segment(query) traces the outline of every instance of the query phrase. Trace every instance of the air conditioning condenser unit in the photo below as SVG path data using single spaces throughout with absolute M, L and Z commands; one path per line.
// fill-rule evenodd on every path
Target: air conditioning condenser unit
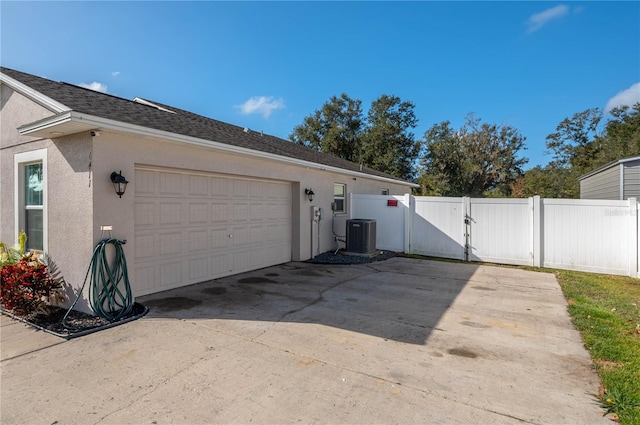
M 346 238 L 346 251 L 356 253 L 369 254 L 376 251 L 376 220 L 372 219 L 347 219 Z

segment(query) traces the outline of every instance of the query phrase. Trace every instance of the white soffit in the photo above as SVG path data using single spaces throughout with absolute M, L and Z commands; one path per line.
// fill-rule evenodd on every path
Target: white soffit
M 22 135 L 36 136 L 47 139 L 60 137 L 85 131 L 96 129 L 95 123 L 86 122 L 82 119 L 78 120 L 77 117 L 78 113 L 71 111 L 67 111 L 60 114 L 24 125 L 18 128 L 18 132 Z
M 636 157 L 631 157 L 613 161 L 600 167 L 593 170 L 583 175 L 578 177 L 579 181 L 587 178 L 615 166 L 625 164 L 625 163 L 640 160 L 640 156 L 634 156 Z

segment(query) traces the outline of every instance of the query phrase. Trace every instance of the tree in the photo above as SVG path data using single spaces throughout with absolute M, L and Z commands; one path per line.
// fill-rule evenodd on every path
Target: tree
M 414 110 L 415 105 L 411 102 L 402 100 L 396 96 L 381 95 L 378 99 L 373 102 L 369 110 L 367 124 L 362 136 L 360 162 L 379 171 L 385 172 L 408 181 L 414 178 L 414 164 L 418 157 L 420 149 L 420 143 L 415 141 L 414 134 L 409 130 L 416 127 L 418 120 L 415 115 Z
M 602 143 L 603 148 L 597 161 L 601 165 L 620 159 L 637 155 L 640 155 L 640 101 L 631 107 L 627 106 L 617 107 L 610 111 L 612 118 L 608 120 L 605 126 L 605 132 Z
M 464 185 L 462 170 L 464 166 L 463 151 L 459 149 L 461 142 L 458 134 L 451 126 L 448 120 L 431 127 L 425 134 L 426 153 L 421 160 L 422 171 L 419 179 L 422 195 L 451 195 Z
M 373 102 L 367 116 L 367 120 L 363 119 L 360 100 L 350 98 L 344 93 L 339 97 L 334 96 L 318 110 L 303 119 L 303 123 L 295 127 L 289 138 L 293 142 L 393 175 L 400 178 L 410 180 L 414 175 L 414 165 L 419 153 L 420 147 L 410 130 L 416 126 L 417 120 L 414 111 L 414 103 L 403 101 L 397 96 L 382 95 Z
M 569 169 L 548 164 L 546 167 L 538 166 L 526 171 L 522 176 L 512 183 L 511 188 L 511 196 L 519 198 L 526 198 L 538 195 L 544 198 L 575 198 L 580 194 L 575 192 L 575 187 L 567 182 L 571 177 L 571 173 Z
M 321 109 L 304 118 L 303 123 L 295 127 L 289 137 L 292 142 L 303 145 L 322 152 L 329 153 L 350 161 L 359 162 L 360 157 L 360 137 L 363 127 L 361 104 L 360 100 L 350 98 L 346 93 L 342 93 L 340 97 L 332 96 L 329 101 L 324 104 Z
M 550 185 L 537 188 L 543 192 L 548 191 L 561 193 L 567 197 L 579 197 L 579 177 L 601 166 L 613 161 L 640 154 L 640 102 L 631 107 L 627 106 L 617 107 L 610 111 L 610 117 L 603 123 L 605 116 L 598 108 L 588 109 L 563 120 L 556 128 L 556 132 L 547 136 L 547 148 L 554 153 L 554 160 L 545 167 L 545 171 L 562 170 L 563 178 L 558 180 L 550 179 L 543 181 L 538 178 L 538 183 Z
M 599 136 L 599 125 L 603 115 L 599 108 L 592 108 L 579 113 L 574 114 L 571 119 L 566 118 L 556 127 L 556 132 L 547 136 L 547 148 L 554 153 L 554 164 L 563 167 L 569 167 L 577 169 L 585 169 L 595 159 L 601 150 L 601 146 L 598 142 Z
M 421 162 L 422 174 L 420 178 L 423 194 L 446 196 L 485 196 L 492 193 L 504 196 L 510 195 L 512 182 L 522 175 L 522 167 L 529 159 L 518 157 L 519 151 L 524 148 L 524 137 L 514 127 L 482 123 L 470 113 L 460 129 L 453 129 L 448 121 L 436 124 L 425 133 L 426 152 Z

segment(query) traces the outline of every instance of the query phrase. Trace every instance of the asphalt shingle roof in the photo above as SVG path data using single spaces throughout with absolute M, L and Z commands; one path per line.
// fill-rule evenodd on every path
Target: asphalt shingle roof
M 352 171 L 358 171 L 375 176 L 393 179 L 401 183 L 407 182 L 389 174 L 365 167 L 360 170 L 360 165 L 277 137 L 254 131 L 246 131 L 241 127 L 206 117 L 184 110 L 150 100 L 148 101 L 174 112 L 169 112 L 141 103 L 62 82 L 57 82 L 0 66 L 0 72 L 10 77 L 77 112 L 150 128 L 254 150 Z

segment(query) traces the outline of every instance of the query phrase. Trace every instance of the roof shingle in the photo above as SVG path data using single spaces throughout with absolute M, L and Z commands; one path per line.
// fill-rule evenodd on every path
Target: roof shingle
M 409 183 L 392 175 L 366 167 L 362 167 L 358 164 L 273 136 L 254 131 L 246 131 L 241 127 L 206 117 L 187 111 L 153 101 L 148 101 L 174 112 L 169 112 L 141 103 L 62 82 L 57 82 L 0 66 L 0 72 L 10 77 L 77 112 L 122 122 L 244 148 L 343 169 L 396 180 L 400 183 Z

